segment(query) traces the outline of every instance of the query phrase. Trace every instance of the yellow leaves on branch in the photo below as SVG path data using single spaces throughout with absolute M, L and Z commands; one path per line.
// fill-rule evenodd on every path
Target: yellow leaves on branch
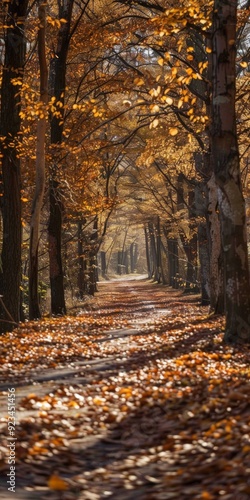
M 154 88 L 150 89 L 149 94 L 153 97 L 158 97 L 161 92 L 161 87 L 160 85 L 156 88 Z
M 156 104 L 155 104 L 151 106 L 150 107 L 152 113 L 156 113 L 160 111 L 160 109 L 158 105 Z
M 21 119 L 29 121 L 33 121 L 35 119 L 42 119 L 47 116 L 48 110 L 47 106 L 42 103 L 44 102 L 39 101 L 35 103 L 32 103 L 32 105 L 28 106 L 24 110 L 20 111 L 19 115 Z
M 61 25 L 68 22 L 67 21 L 67 20 L 63 18 L 59 19 L 53 18 L 51 16 L 47 16 L 47 20 L 48 24 L 49 24 L 54 27 L 56 27 L 60 29 Z
M 145 84 L 143 83 L 145 83 L 143 78 L 135 78 L 134 80 L 134 84 L 138 86 L 141 86 Z
M 208 65 L 208 61 L 204 61 L 206 62 L 199 62 L 198 66 L 199 68 L 200 73 L 202 73 L 206 68 L 207 70 Z
M 211 16 L 209 15 L 212 9 L 213 2 L 209 1 L 206 5 L 206 14 L 200 7 L 196 2 L 188 2 L 188 5 L 182 7 L 167 9 L 163 15 L 154 17 L 150 21 L 154 23 L 159 23 L 160 18 L 160 23 L 157 32 L 158 36 L 162 37 L 177 34 L 186 27 L 189 22 L 198 26 L 203 30 L 207 30 L 211 25 Z
M 169 105 L 172 105 L 173 103 L 173 99 L 171 97 L 167 96 L 163 96 L 162 99 L 162 101 Z
M 173 127 L 169 128 L 169 133 L 171 136 L 175 136 L 177 135 L 179 131 L 177 127 Z
M 178 71 L 177 67 L 172 67 L 171 69 L 171 73 L 172 77 L 176 77 Z
M 149 129 L 153 129 L 157 127 L 159 123 L 159 120 L 157 119 L 155 119 L 150 123 L 149 128 Z

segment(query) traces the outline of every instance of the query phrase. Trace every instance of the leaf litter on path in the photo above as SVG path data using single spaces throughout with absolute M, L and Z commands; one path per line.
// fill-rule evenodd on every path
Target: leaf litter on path
M 222 343 L 224 320 L 220 317 L 210 317 L 207 308 L 199 306 L 198 296 L 184 296 L 180 292 L 145 281 L 100 283 L 95 303 L 74 317 L 44 319 L 38 322 L 27 322 L 13 332 L 2 337 L 1 356 L 2 371 L 1 380 L 2 388 L 16 386 L 16 493 L 22 498 L 74 499 L 137 499 L 141 500 L 162 499 L 246 500 L 250 498 L 250 424 L 250 382 L 249 352 L 245 349 L 228 347 Z M 6 476 L 8 469 L 7 391 L 3 390 L 1 395 L 0 446 L 1 457 L 0 464 L 1 473 L 0 493 L 6 491 Z

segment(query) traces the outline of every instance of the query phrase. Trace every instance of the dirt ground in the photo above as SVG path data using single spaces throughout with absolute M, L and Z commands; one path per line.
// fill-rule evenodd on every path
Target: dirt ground
M 223 318 L 209 316 L 208 308 L 200 306 L 198 296 L 186 296 L 180 291 L 152 283 L 144 278 L 99 283 L 97 296 L 74 311 L 75 315 L 64 318 L 47 318 L 38 322 L 28 322 L 2 338 L 0 388 L 0 454 L 0 499 L 96 500 L 108 498 L 114 500 L 192 499 L 214 500 L 223 499 L 246 500 L 250 498 L 250 451 L 249 440 L 250 406 L 249 402 L 250 386 L 249 352 L 223 345 Z M 10 469 L 8 444 L 12 439 L 8 433 L 8 390 L 15 391 L 15 493 L 8 491 L 7 476 Z

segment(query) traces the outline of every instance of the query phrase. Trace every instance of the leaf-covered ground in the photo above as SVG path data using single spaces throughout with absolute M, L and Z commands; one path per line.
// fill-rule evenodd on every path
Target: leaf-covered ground
M 98 295 L 73 317 L 51 319 L 25 324 L 10 334 L 1 337 L 0 361 L 1 367 L 0 473 L 0 498 L 68 500 L 96 500 L 100 499 L 125 500 L 177 499 L 182 500 L 250 500 L 250 358 L 248 349 L 231 348 L 223 344 L 223 318 L 209 316 L 207 308 L 199 306 L 198 297 L 183 296 L 180 292 L 148 282 L 136 281 L 100 283 Z M 16 493 L 8 493 L 6 483 L 8 466 L 7 389 L 16 387 Z

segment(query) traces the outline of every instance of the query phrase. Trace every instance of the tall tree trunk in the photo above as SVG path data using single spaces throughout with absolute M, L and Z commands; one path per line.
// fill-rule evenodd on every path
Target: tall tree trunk
M 186 252 L 188 262 L 187 265 L 187 283 L 185 288 L 184 293 L 197 293 L 200 291 L 198 281 L 198 244 L 197 223 L 195 219 L 197 215 L 195 195 L 195 186 L 189 186 L 188 194 L 188 198 L 189 216 L 190 221 L 189 225 L 191 233 L 191 237 L 188 243 L 189 243 Z M 200 190 L 200 186 L 196 186 L 197 190 Z
M 61 192 L 60 186 L 57 179 L 57 158 L 55 157 L 51 171 L 50 196 L 50 214 L 48 234 L 49 255 L 51 260 L 50 265 L 50 269 L 53 275 L 50 275 L 51 295 L 51 310 L 52 314 L 66 314 L 66 309 L 64 291 L 63 275 L 61 251 L 62 215 L 60 207 L 62 207 Z M 68 22 L 62 23 L 58 33 L 58 38 L 56 51 L 54 57 L 51 62 L 50 73 L 50 78 L 51 94 L 56 97 L 56 101 L 62 104 L 62 110 L 64 109 L 64 96 L 66 85 L 66 64 L 70 38 L 70 25 L 74 0 L 64 0 L 58 2 L 59 8 L 59 19 L 63 18 Z M 58 147 L 61 144 L 63 136 L 63 116 L 64 112 L 62 111 L 62 116 L 53 116 L 51 122 L 51 144 L 55 146 L 55 156 L 58 154 Z
M 82 226 L 84 222 L 80 221 L 79 223 L 78 221 L 78 273 L 77 280 L 78 284 L 79 298 L 81 299 L 88 293 L 88 289 L 86 275 L 86 262 L 83 245 L 83 231 Z
M 197 235 L 198 234 L 194 233 L 190 240 L 183 241 L 183 247 L 186 255 L 187 261 L 186 282 L 185 286 L 184 293 L 188 294 L 191 293 L 198 293 L 199 289 L 197 281 L 197 243 L 198 243 L 197 239 Z
M 127 228 L 124 234 L 123 242 L 122 246 L 122 250 L 118 251 L 118 266 L 117 271 L 119 275 L 125 274 L 128 270 L 128 260 L 126 254 L 125 245 L 126 247 L 126 242 L 127 238 L 128 228 Z
M 201 295 L 201 301 L 202 305 L 206 305 L 210 304 L 210 265 L 209 240 L 209 231 L 207 218 L 208 210 L 208 195 L 207 182 L 204 180 L 200 180 L 195 187 L 195 209 L 198 220 L 198 231 L 197 235 L 198 239 L 198 250 L 200 273 Z M 205 153 L 201 154 L 202 153 L 194 153 L 195 167 L 197 172 L 203 174 L 203 178 L 205 178 L 204 172 L 205 168 L 204 162 L 205 158 Z
M 4 307 L 1 307 L 1 320 L 0 325 L 1 331 L 11 331 L 20 318 L 20 296 L 21 274 L 21 241 L 22 237 L 21 222 L 21 182 L 20 161 L 16 149 L 16 143 L 21 124 L 20 115 L 20 93 L 21 83 L 13 85 L 12 79 L 18 78 L 18 82 L 22 82 L 26 51 L 25 28 L 28 0 L 11 0 L 6 7 L 7 13 L 5 23 L 6 27 L 4 36 L 5 52 L 1 86 L 1 114 L 0 135 L 7 138 L 1 144 L 3 191 L 2 213 L 3 221 L 3 235 L 1 261 L 1 290 Z
M 123 260 L 124 264 L 125 274 L 128 274 L 129 272 L 129 263 L 128 254 L 128 250 L 126 250 L 128 249 L 124 250 L 123 255 Z
M 137 243 L 133 242 L 130 246 L 130 267 L 131 273 L 134 273 L 136 270 L 137 263 L 138 245 Z
M 134 269 L 135 273 L 137 271 L 137 267 L 139 256 L 139 250 L 138 243 L 134 243 Z
M 63 208 L 58 183 L 55 179 L 51 179 L 50 182 L 49 196 L 50 206 L 50 212 L 48 230 L 49 257 L 50 263 L 50 274 L 51 296 L 51 313 L 57 315 L 62 315 L 66 314 L 66 309 L 64 293 L 63 272 L 61 246 L 62 236 L 61 230 L 62 224 L 62 212 Z
M 178 246 L 178 242 L 176 238 L 171 238 L 167 237 L 168 259 L 169 282 L 169 285 L 175 289 L 179 289 L 179 263 Z
M 105 279 L 107 279 L 107 266 L 106 257 L 106 253 L 105 251 L 101 251 L 100 253 L 101 269 L 101 276 Z
M 218 215 L 218 192 L 214 177 L 214 173 L 207 184 L 208 190 L 208 214 L 207 221 L 209 229 L 209 238 L 208 242 L 210 258 L 209 284 L 210 296 L 210 307 L 211 311 L 217 314 L 221 314 L 225 312 L 224 295 L 223 265 L 221 240 L 220 221 Z
M 150 221 L 149 223 L 148 221 L 148 225 L 150 240 L 150 255 L 152 263 L 152 277 L 154 281 L 158 281 L 159 276 L 158 271 L 157 249 L 157 247 L 155 235 L 155 230 L 154 225 L 152 221 Z
M 196 211 L 194 191 L 194 187 L 188 184 L 188 220 L 189 220 L 186 232 L 182 230 L 180 232 L 180 237 L 187 261 L 186 281 L 185 286 L 184 293 L 198 293 L 199 289 L 197 282 L 197 232 L 196 223 L 194 220 L 194 216 L 196 215 Z M 184 186 L 185 178 L 183 174 L 179 174 L 178 179 L 178 184 L 177 201 L 179 210 L 185 210 L 184 190 Z
M 236 75 L 235 67 L 236 59 L 236 38 L 237 0 L 215 0 L 213 14 L 213 82 L 212 105 L 212 150 L 215 176 L 215 180 L 218 187 L 218 195 L 224 265 L 226 324 L 225 341 L 229 343 L 250 343 L 250 291 L 246 225 L 246 215 L 241 180 L 238 143 L 237 138 L 235 105 Z
M 213 170 L 211 151 L 211 136 L 209 128 L 206 127 L 203 134 L 198 136 L 202 142 L 202 152 L 194 152 L 195 166 L 198 175 L 202 177 L 202 184 L 206 182 L 206 187 L 203 191 L 203 196 L 199 198 L 204 211 L 200 215 L 206 219 L 208 246 L 205 242 L 206 238 L 205 229 L 199 223 L 198 230 L 199 251 L 201 271 L 201 299 L 203 303 L 207 303 L 207 295 L 209 296 L 211 312 L 220 313 L 224 313 L 223 282 L 222 278 L 221 253 L 220 224 L 217 211 L 217 192 L 215 194 Z M 211 119 L 212 108 L 211 104 L 212 74 L 212 39 L 202 34 L 199 34 L 188 41 L 188 45 L 193 45 L 197 64 L 207 62 L 208 66 L 204 74 L 205 78 L 201 80 L 193 80 L 191 83 L 191 90 L 195 93 L 202 97 L 201 107 L 205 104 L 206 111 L 206 115 Z M 202 243 L 202 235 L 204 235 L 204 243 Z M 209 268 L 209 276 L 206 275 Z M 206 45 L 207 51 L 203 50 Z
M 45 185 L 45 149 L 46 127 L 46 119 L 47 111 L 45 108 L 40 119 L 38 117 L 37 132 L 36 167 L 36 185 L 32 208 L 30 228 L 29 268 L 29 318 L 32 319 L 40 318 L 41 315 L 39 306 L 38 285 L 38 256 L 40 225 L 40 218 L 43 200 Z M 46 108 L 48 101 L 48 74 L 45 47 L 46 25 L 46 0 L 40 0 L 38 7 L 39 28 L 38 33 L 38 50 L 40 74 L 40 104 Z
M 148 271 L 148 275 L 149 279 L 152 279 L 153 274 L 153 270 L 152 261 L 150 253 L 150 240 L 148 228 L 145 225 L 144 227 L 145 243 L 146 253 L 147 267 Z
M 117 274 L 120 275 L 122 274 L 122 251 L 119 250 L 117 253 Z
M 157 250 L 157 257 L 158 277 L 158 283 L 161 283 L 166 284 L 166 279 L 162 256 L 162 248 L 163 246 L 161 234 L 161 223 L 160 218 L 158 215 L 157 220 L 156 234 Z
M 207 225 L 206 221 L 202 221 L 198 225 L 198 245 L 199 249 L 200 271 L 201 293 L 201 301 L 202 305 L 206 305 L 210 304 L 210 291 L 209 287 L 210 267 L 209 251 L 208 242 Z
M 91 237 L 90 246 L 91 244 L 89 259 L 89 291 L 90 295 L 94 295 L 94 294 L 97 290 L 98 270 L 97 263 L 98 241 L 98 217 L 96 216 L 94 221 L 93 230 Z

